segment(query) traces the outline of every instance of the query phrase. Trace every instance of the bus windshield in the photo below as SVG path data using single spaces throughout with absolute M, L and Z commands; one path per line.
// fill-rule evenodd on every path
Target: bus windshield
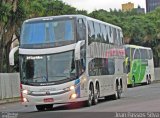
M 69 52 L 64 52 L 62 53 L 49 55 L 33 56 L 27 56 L 21 55 L 20 57 L 21 69 L 20 74 L 21 72 L 21 82 L 25 84 L 26 83 L 34 83 L 57 82 L 62 80 L 66 80 L 75 79 L 76 75 L 75 65 L 74 58 L 74 52 L 72 51 L 67 51 Z
M 21 45 L 36 45 L 53 44 L 59 42 L 64 42 L 62 43 L 69 41 L 74 41 L 74 20 L 72 19 L 65 19 L 63 20 L 53 20 L 41 21 L 37 21 L 27 22 L 23 24 L 21 35 Z

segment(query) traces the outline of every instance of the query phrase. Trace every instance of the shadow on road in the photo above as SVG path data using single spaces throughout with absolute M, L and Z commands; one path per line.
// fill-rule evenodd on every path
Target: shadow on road
M 89 107 L 87 107 L 85 102 L 78 102 L 74 103 L 70 103 L 56 106 L 53 106 L 53 109 L 49 110 L 46 111 L 59 111 L 63 110 L 63 111 L 67 110 L 67 111 L 71 110 L 75 109 L 74 110 L 78 109 L 89 108 Z M 101 104 L 105 102 L 113 101 L 114 100 L 110 97 L 106 97 L 108 98 L 103 99 L 105 98 L 100 98 L 98 104 Z M 34 112 L 30 112 L 28 113 L 39 112 L 44 112 L 42 111 L 32 111 Z M 92 107 L 96 106 L 94 105 L 92 106 L 91 107 Z

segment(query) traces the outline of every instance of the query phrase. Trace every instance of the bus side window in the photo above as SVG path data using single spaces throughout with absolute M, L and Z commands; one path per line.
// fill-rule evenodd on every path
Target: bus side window
M 125 73 L 129 73 L 130 71 L 130 59 L 128 55 L 129 54 L 126 54 L 125 61 L 123 63 L 123 70 Z M 129 48 L 128 47 L 128 49 L 129 49 Z
M 123 34 L 121 30 L 118 30 L 118 34 L 120 46 L 121 45 L 125 44 L 124 43 Z
M 105 43 L 109 44 L 109 32 L 108 34 L 109 30 L 109 26 L 106 26 L 105 29 L 105 34 L 106 32 L 105 38 L 106 36 L 106 42 Z
M 121 31 L 119 29 L 115 30 L 117 31 L 117 35 L 118 45 L 123 45 L 123 35 L 121 35 Z
M 85 65 L 84 67 L 83 59 L 78 60 L 76 62 L 77 68 L 77 72 L 78 78 L 81 74 L 82 75 L 85 70 Z
M 93 23 L 93 21 L 88 21 L 88 45 L 89 45 L 94 41 L 95 37 L 95 33 Z
M 113 28 L 113 41 L 115 45 L 119 45 L 119 41 L 117 39 L 117 35 L 116 28 Z
M 108 45 L 109 42 L 107 32 L 106 26 L 102 24 L 101 25 L 101 29 L 102 41 L 103 43 L 107 43 Z
M 95 59 L 94 59 L 90 61 L 89 64 L 88 70 L 89 76 L 95 76 Z
M 135 52 L 134 59 L 140 59 L 141 58 L 140 54 L 140 50 L 139 49 L 135 49 Z
M 79 20 L 78 18 L 77 26 L 77 30 L 78 40 L 85 40 L 86 34 L 86 29 L 85 20 L 80 18 Z
M 109 75 L 114 75 L 115 71 L 115 60 L 113 59 L 108 59 L 108 69 Z
M 100 24 L 95 22 L 94 23 L 95 34 L 95 38 L 96 42 L 101 42 L 100 31 Z
M 152 59 L 153 57 L 152 50 L 149 49 L 148 52 L 148 59 Z
M 113 29 L 110 25 L 108 28 L 108 33 L 109 43 L 112 44 L 114 43 L 113 36 Z

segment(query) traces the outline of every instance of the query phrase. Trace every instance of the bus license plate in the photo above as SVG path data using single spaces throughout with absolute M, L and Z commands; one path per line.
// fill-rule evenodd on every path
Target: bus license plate
M 44 102 L 53 102 L 55 100 L 52 98 L 46 98 L 45 97 Z

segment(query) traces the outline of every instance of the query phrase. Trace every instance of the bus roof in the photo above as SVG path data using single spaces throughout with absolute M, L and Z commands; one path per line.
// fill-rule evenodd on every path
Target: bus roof
M 151 48 L 150 47 L 146 47 L 135 45 L 131 45 L 127 44 L 123 46 L 133 48 L 143 49 L 147 49 L 151 50 Z
M 100 23 L 105 24 L 110 26 L 121 30 L 122 29 L 118 26 L 108 23 L 95 19 L 87 16 L 78 14 L 79 15 L 64 15 L 54 16 L 40 17 L 28 19 L 23 22 L 31 22 L 43 20 L 51 20 L 61 18 L 86 18 L 88 20 L 94 21 Z

